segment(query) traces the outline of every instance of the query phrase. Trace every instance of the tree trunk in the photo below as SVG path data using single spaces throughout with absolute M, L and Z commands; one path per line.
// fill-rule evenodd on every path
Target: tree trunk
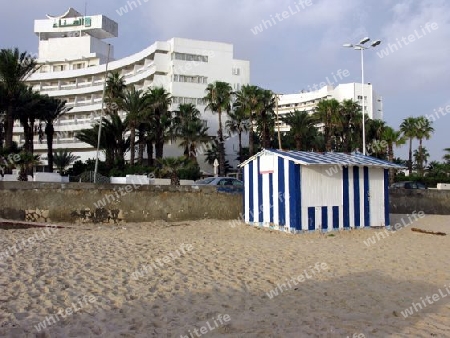
M 300 151 L 302 150 L 302 140 L 300 135 L 296 135 L 295 140 L 296 145 L 296 149 Z
M 218 133 L 219 141 L 219 149 L 218 147 L 219 153 L 219 176 L 224 176 L 225 174 L 225 148 L 223 136 L 222 123 L 222 116 L 221 110 L 218 111 L 219 125 Z
M 390 143 L 388 145 L 388 158 L 389 162 L 393 162 L 394 157 L 393 150 L 393 145 L 394 144 Z M 394 182 L 395 169 L 391 168 L 389 170 L 389 185 L 392 185 Z
M 254 142 L 253 127 L 253 123 L 252 112 L 250 113 L 249 122 L 250 127 L 249 130 L 249 153 L 250 157 L 253 156 L 254 152 Z
M 12 104 L 9 104 L 8 107 L 6 114 L 5 125 L 5 147 L 7 151 L 10 151 L 12 147 L 13 141 L 13 135 L 14 115 L 14 108 Z
M 47 138 L 47 150 L 48 160 L 47 171 L 51 173 L 52 171 L 53 173 L 53 142 L 54 128 L 52 123 L 47 123 L 45 130 L 45 131 Z
M 135 159 L 135 131 L 134 122 L 131 126 L 130 131 L 130 164 L 133 165 L 134 165 Z
M 239 160 L 242 164 L 243 161 L 242 154 L 242 132 L 240 131 L 238 132 L 239 154 Z
M 422 139 L 419 139 L 419 146 L 418 163 L 418 173 L 420 177 L 423 177 L 423 171 L 424 173 L 423 164 L 423 154 Z
M 138 161 L 141 166 L 143 163 L 143 157 L 145 145 L 144 132 L 144 131 L 141 125 L 139 129 L 139 144 Z
M 410 138 L 409 141 L 410 141 L 409 148 L 409 157 L 408 166 L 409 176 L 413 175 L 412 174 L 412 138 Z
M 153 153 L 153 144 L 152 140 L 148 139 L 146 142 L 147 157 L 147 161 L 149 167 L 153 167 L 154 166 Z

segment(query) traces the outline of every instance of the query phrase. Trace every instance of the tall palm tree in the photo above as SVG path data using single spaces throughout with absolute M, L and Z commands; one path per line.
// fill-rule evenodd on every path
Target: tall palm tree
M 123 99 L 124 92 L 126 88 L 124 77 L 117 72 L 113 72 L 108 75 L 106 86 L 106 99 L 107 107 L 106 111 L 110 114 L 118 114 L 118 109 L 120 105 L 120 100 Z
M 254 153 L 254 134 L 253 130 L 255 113 L 259 110 L 260 102 L 259 98 L 261 90 L 261 88 L 257 86 L 251 85 L 243 85 L 240 90 L 235 93 L 236 97 L 235 105 L 244 112 L 245 116 L 247 116 L 249 124 L 249 154 L 251 157 Z
M 325 151 L 329 152 L 332 151 L 332 137 L 334 136 L 336 128 L 340 123 L 339 119 L 340 103 L 335 99 L 327 99 L 319 102 L 314 111 L 313 115 L 317 123 L 323 123 L 323 133 L 325 141 Z
M 388 126 L 386 126 L 383 131 L 381 137 L 387 144 L 387 148 L 388 160 L 391 162 L 395 161 L 394 160 L 394 152 L 393 150 L 394 146 L 398 147 L 401 145 L 405 144 L 405 139 L 403 136 L 401 131 L 396 131 L 392 128 Z M 390 170 L 389 168 L 389 182 L 390 184 L 394 183 L 394 175 L 395 171 L 392 167 Z
M 423 150 L 423 139 L 429 140 L 434 130 L 432 126 L 432 122 L 424 116 L 419 116 L 416 120 L 416 137 L 419 141 L 419 147 L 418 151 L 419 153 L 418 164 L 417 162 L 418 168 L 418 174 L 422 177 L 424 173 L 424 168 L 423 161 L 424 163 Z
M 417 119 L 413 117 L 409 117 L 404 119 L 400 126 L 400 130 L 403 134 L 403 136 L 409 140 L 409 147 L 408 168 L 409 174 L 411 177 L 412 173 L 412 163 L 413 165 L 412 156 L 412 143 L 413 139 L 417 137 Z
M 173 134 L 174 138 L 181 138 L 182 142 L 179 144 L 184 150 L 184 156 L 196 161 L 197 151 L 197 147 L 202 143 L 207 143 L 210 139 L 207 133 L 208 128 L 200 118 L 200 111 L 192 104 L 180 104 L 179 109 L 175 114 L 172 123 Z
M 172 117 L 170 111 L 169 113 L 169 108 L 172 102 L 172 98 L 170 97 L 170 93 L 165 90 L 164 87 L 155 87 L 150 89 L 147 93 L 147 103 L 152 111 L 153 112 L 154 132 L 155 156 L 157 160 L 163 157 L 164 144 L 167 138 L 167 135 L 170 129 Z
M 372 156 L 380 158 L 385 159 L 386 154 L 386 150 L 382 145 L 382 136 L 386 127 L 386 122 L 382 120 L 378 119 L 372 119 L 368 118 L 364 121 L 366 121 L 366 141 L 367 147 L 366 152 Z
M 415 149 L 413 154 L 415 161 L 415 167 L 420 174 L 421 175 L 423 176 L 423 165 L 425 162 L 425 166 L 428 162 L 428 157 L 429 159 L 430 155 L 428 151 L 425 147 Z
M 225 126 L 229 133 L 238 135 L 238 157 L 239 161 L 243 162 L 242 143 L 242 133 L 249 131 L 249 124 L 248 117 L 245 113 L 244 109 L 239 106 L 234 106 L 234 109 L 228 113 L 229 119 L 225 122 Z
M 444 160 L 444 162 L 445 160 L 447 164 L 450 164 L 450 148 L 445 148 L 444 151 L 448 153 L 446 154 L 444 154 L 443 158 Z
M 125 122 L 130 132 L 130 164 L 134 166 L 135 160 L 135 149 L 136 129 L 138 125 L 138 122 L 145 110 L 148 109 L 147 98 L 144 94 L 142 90 L 136 90 L 134 86 L 124 92 L 123 98 L 120 102 L 120 108 L 127 112 Z
M 312 116 L 308 112 L 304 111 L 294 110 L 281 117 L 281 121 L 287 124 L 290 128 L 289 134 L 293 137 L 295 144 L 295 148 L 298 150 L 306 150 L 304 146 L 306 142 L 306 139 L 309 134 L 311 129 L 315 129 L 315 122 Z
M 6 107 L 5 111 L 6 113 L 4 124 L 5 132 L 5 148 L 10 149 L 12 146 L 13 133 L 14 117 L 16 113 L 17 105 L 17 98 L 24 82 L 30 74 L 37 70 L 37 63 L 34 57 L 25 52 L 20 52 L 18 48 L 13 49 L 0 49 L 0 85 L 2 88 L 3 99 Z
M 67 167 L 74 162 L 80 158 L 79 156 L 76 156 L 71 153 L 68 149 L 59 149 L 54 152 L 53 157 L 54 155 L 54 162 L 60 174 L 63 175 L 64 172 Z
M 256 119 L 257 131 L 259 132 L 261 140 L 261 144 L 263 148 L 271 148 L 271 141 L 274 134 L 275 122 L 275 116 L 274 112 L 275 102 L 275 97 L 272 91 L 270 90 L 261 89 L 259 95 L 259 108 L 256 112 Z
M 231 102 L 232 88 L 230 84 L 225 82 L 217 81 L 216 82 L 209 84 L 206 89 L 206 94 L 205 99 L 207 103 L 205 110 L 209 110 L 214 113 L 218 113 L 218 137 L 219 143 L 218 147 L 219 153 L 219 175 L 225 175 L 225 151 L 223 134 L 222 117 L 222 112 L 229 112 L 231 108 Z
M 339 126 L 341 134 L 341 141 L 342 145 L 340 150 L 344 152 L 350 152 L 358 148 L 361 143 L 362 137 L 361 138 L 362 130 L 362 119 L 361 106 L 356 102 L 352 100 L 345 100 L 341 103 L 340 114 L 340 118 L 336 121 L 341 124 Z
M 44 132 L 46 136 L 48 161 L 47 159 L 47 172 L 53 172 L 53 141 L 55 132 L 54 127 L 54 121 L 64 114 L 72 109 L 65 106 L 67 101 L 52 97 L 46 97 L 46 103 L 43 114 L 41 116 L 41 120 L 45 122 L 45 128 Z

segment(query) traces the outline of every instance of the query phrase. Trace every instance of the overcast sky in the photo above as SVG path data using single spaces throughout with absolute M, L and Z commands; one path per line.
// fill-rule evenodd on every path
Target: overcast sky
M 21 0 L 8 2 L 0 13 L 0 48 L 18 47 L 31 53 L 37 53 L 38 41 L 33 32 L 33 20 L 44 19 L 46 14 L 61 15 L 71 6 L 83 13 L 87 2 L 87 15 L 103 14 L 119 23 L 119 37 L 110 41 L 115 47 L 115 59 L 143 50 L 157 40 L 167 40 L 173 37 L 179 37 L 233 43 L 236 57 L 251 61 L 251 83 L 281 93 L 296 93 L 332 78 L 340 70 L 347 70 L 350 75 L 338 82 L 361 82 L 360 56 L 358 51 L 341 47 L 343 43 L 356 42 L 365 36 L 382 40 L 382 44 L 376 48 L 365 52 L 365 80 L 372 83 L 375 89 L 384 98 L 384 120 L 397 130 L 403 118 L 410 116 L 430 115 L 450 104 L 450 64 L 449 60 L 450 44 L 450 1 L 438 0 L 256 0 L 133 0 L 139 7 L 130 9 L 128 0 L 68 0 Z M 439 119 L 434 123 L 435 133 L 425 144 L 431 155 L 431 160 L 441 160 L 444 148 L 450 147 L 450 114 L 438 113 Z M 396 151 L 396 155 L 407 158 L 407 150 L 406 146 Z

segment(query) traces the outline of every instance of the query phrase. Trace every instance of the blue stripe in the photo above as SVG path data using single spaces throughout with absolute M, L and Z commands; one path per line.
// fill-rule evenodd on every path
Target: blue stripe
M 333 227 L 334 229 L 338 229 L 339 227 L 339 206 L 334 206 L 332 207 L 333 221 Z
M 274 212 L 273 208 L 274 204 L 273 187 L 273 174 L 271 173 L 267 175 L 269 175 L 269 195 L 270 213 L 270 220 L 269 218 L 270 223 L 273 223 L 274 221 Z
M 369 194 L 369 172 L 368 167 L 364 167 L 364 226 L 366 227 L 370 226 L 370 213 Z
M 322 206 L 322 229 L 326 230 L 327 228 L 328 230 L 328 207 L 326 206 Z
M 259 201 L 258 210 L 258 219 L 259 223 L 262 223 L 263 221 L 263 185 L 262 174 L 260 174 L 260 163 L 261 159 L 259 156 L 257 159 L 258 171 L 257 169 L 258 181 L 258 203 Z
M 284 159 L 278 156 L 278 191 L 279 189 L 278 194 L 282 193 L 276 197 L 279 199 L 279 225 L 281 226 L 285 226 L 286 224 L 286 214 L 285 216 L 286 211 L 285 202 L 286 204 L 285 197 L 285 187 L 284 166 Z
M 252 223 L 254 222 L 254 218 L 253 214 L 254 206 L 253 186 L 253 169 L 254 161 L 250 161 L 248 165 L 249 167 L 249 173 L 248 177 L 249 185 L 249 199 L 248 203 L 249 213 L 249 222 Z
M 290 210 L 289 208 L 290 216 L 290 227 L 297 230 L 301 230 L 299 218 L 299 194 L 300 186 L 299 179 L 300 173 L 299 168 L 300 166 L 289 160 L 289 200 Z
M 355 227 L 359 227 L 361 226 L 360 217 L 361 213 L 360 206 L 360 192 L 359 171 L 359 167 L 355 166 L 354 168 L 353 166 L 353 172 L 354 192 L 354 217 Z
M 384 169 L 384 194 L 385 222 L 385 226 L 389 226 L 390 224 L 390 220 L 389 197 L 389 171 L 388 169 Z
M 349 171 L 348 167 L 344 167 L 343 170 L 343 221 L 344 225 L 343 223 L 344 228 L 348 228 L 350 226 L 350 222 L 349 201 Z
M 314 230 L 316 229 L 315 214 L 315 207 L 308 207 L 308 230 Z

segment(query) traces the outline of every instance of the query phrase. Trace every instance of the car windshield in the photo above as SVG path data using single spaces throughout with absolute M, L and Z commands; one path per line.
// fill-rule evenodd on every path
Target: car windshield
M 206 178 L 195 182 L 198 184 L 210 184 L 215 178 L 213 177 L 209 177 L 211 178 Z

